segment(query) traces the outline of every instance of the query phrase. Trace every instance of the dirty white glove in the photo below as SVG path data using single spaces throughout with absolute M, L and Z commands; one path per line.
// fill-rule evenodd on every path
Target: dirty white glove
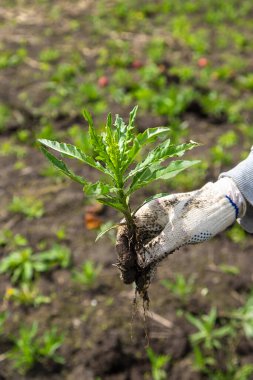
M 234 223 L 236 219 L 243 216 L 246 210 L 246 203 L 235 183 L 231 178 L 226 177 L 220 179 L 214 183 L 208 183 L 199 190 L 193 192 L 170 195 L 153 200 L 142 207 L 135 213 L 135 221 L 137 228 L 137 233 L 140 237 L 142 241 L 142 245 L 137 253 L 139 266 L 143 268 L 158 262 L 177 249 L 187 244 L 196 244 L 211 238 Z M 116 245 L 120 261 L 123 257 L 125 261 L 129 254 L 129 244 L 127 240 L 127 227 L 123 226 L 119 228 Z M 129 268 L 133 265 L 129 256 Z

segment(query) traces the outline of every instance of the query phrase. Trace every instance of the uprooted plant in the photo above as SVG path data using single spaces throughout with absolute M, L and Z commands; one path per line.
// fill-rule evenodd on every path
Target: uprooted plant
M 145 269 L 138 264 L 138 253 L 142 244 L 142 236 L 139 235 L 135 224 L 135 220 L 130 201 L 136 191 L 156 180 L 160 179 L 169 180 L 183 170 L 190 167 L 199 161 L 189 161 L 175 160 L 164 166 L 164 161 L 172 157 L 180 157 L 188 150 L 194 148 L 197 144 L 193 142 L 177 145 L 173 145 L 168 137 L 170 129 L 166 127 L 148 128 L 143 132 L 137 133 L 134 126 L 137 110 L 137 105 L 130 113 L 128 124 L 124 122 L 122 118 L 117 115 L 113 124 L 111 113 L 108 115 L 106 124 L 103 131 L 95 129 L 92 118 L 88 111 L 84 110 L 83 115 L 89 125 L 89 132 L 90 144 L 93 150 L 93 155 L 88 155 L 82 150 L 73 145 L 43 139 L 39 140 L 42 151 L 52 164 L 73 180 L 81 184 L 85 193 L 94 197 L 100 202 L 121 212 L 124 216 L 124 220 L 121 224 L 127 225 L 128 235 L 129 257 L 120 257 L 116 265 L 121 271 L 121 276 L 125 283 L 132 282 L 126 277 L 127 268 L 126 262 L 130 261 L 135 264 L 134 279 L 138 293 L 145 299 L 147 295 L 147 288 L 149 283 L 151 267 Z M 102 175 L 101 180 L 95 183 L 90 182 L 73 172 L 63 161 L 52 154 L 47 148 L 57 151 L 64 157 L 74 158 L 98 170 Z M 149 148 L 149 152 L 143 160 L 140 159 L 140 152 L 143 147 L 156 143 L 155 147 Z

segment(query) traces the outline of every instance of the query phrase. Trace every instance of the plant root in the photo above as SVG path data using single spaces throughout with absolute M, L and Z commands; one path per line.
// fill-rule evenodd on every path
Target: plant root
M 117 247 L 118 256 L 118 260 L 116 264 L 114 264 L 120 271 L 120 276 L 122 280 L 125 284 L 130 284 L 134 282 L 136 286 L 136 296 L 139 295 L 142 300 L 144 313 L 145 315 L 145 311 L 149 309 L 149 303 L 150 301 L 148 291 L 149 286 L 154 276 L 157 264 L 152 264 L 146 267 L 143 267 L 138 264 L 138 260 L 137 256 L 139 252 L 143 251 L 143 242 L 137 228 L 133 229 L 131 234 L 129 237 L 129 229 L 123 227 L 120 236 L 120 243 Z

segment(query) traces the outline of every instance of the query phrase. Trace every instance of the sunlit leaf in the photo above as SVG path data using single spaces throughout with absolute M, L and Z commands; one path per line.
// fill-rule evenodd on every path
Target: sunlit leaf
M 132 145 L 130 149 L 126 151 L 127 155 L 126 160 L 124 164 L 123 171 L 125 171 L 128 167 L 134 160 L 140 150 L 146 145 L 150 143 L 152 143 L 156 141 L 158 137 L 162 136 L 165 137 L 168 133 L 171 130 L 167 127 L 157 127 L 155 128 L 151 128 L 147 129 L 143 132 L 138 134 L 134 139 Z
M 114 198 L 110 197 L 106 196 L 108 197 L 98 197 L 97 200 L 101 203 L 116 209 L 116 210 L 120 211 L 124 214 L 126 210 L 125 209 L 121 202 Z
M 112 189 L 112 186 L 108 184 L 99 181 L 95 183 L 85 183 L 83 190 L 88 195 L 95 196 L 106 195 L 110 193 Z
M 43 153 L 50 162 L 62 172 L 73 180 L 83 185 L 84 185 L 85 181 L 83 178 L 73 173 L 66 165 L 62 160 L 60 160 L 53 155 L 49 152 L 42 146 L 41 149 Z
M 88 122 L 89 126 L 93 126 L 93 120 L 91 115 L 88 110 L 84 108 L 83 111 L 83 115 L 86 121 Z
M 172 178 L 180 172 L 200 162 L 198 161 L 183 161 L 177 160 L 179 161 L 172 161 L 169 165 L 165 167 L 161 167 L 160 165 L 155 164 L 143 169 L 142 171 L 137 173 L 133 178 L 132 182 L 129 189 L 127 193 L 130 194 L 139 189 L 156 180 L 161 179 L 168 179 Z
M 97 236 L 95 241 L 97 241 L 101 238 L 107 233 L 111 230 L 119 227 L 119 224 L 115 224 L 117 225 L 113 225 L 101 231 Z
M 43 145 L 54 150 L 59 152 L 64 155 L 69 157 L 78 159 L 78 160 L 107 174 L 109 174 L 107 170 L 98 162 L 94 160 L 91 156 L 86 155 L 82 150 L 78 148 L 73 145 L 64 143 L 58 143 L 60 142 L 44 139 L 39 139 L 38 141 Z

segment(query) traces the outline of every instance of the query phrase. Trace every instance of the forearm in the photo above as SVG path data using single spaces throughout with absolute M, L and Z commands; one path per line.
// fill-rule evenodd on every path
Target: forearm
M 229 177 L 233 179 L 241 193 L 245 199 L 247 203 L 247 210 L 245 214 L 239 221 L 242 227 L 248 232 L 253 233 L 253 146 L 248 157 L 234 168 L 227 172 L 221 174 L 219 178 L 225 177 Z

